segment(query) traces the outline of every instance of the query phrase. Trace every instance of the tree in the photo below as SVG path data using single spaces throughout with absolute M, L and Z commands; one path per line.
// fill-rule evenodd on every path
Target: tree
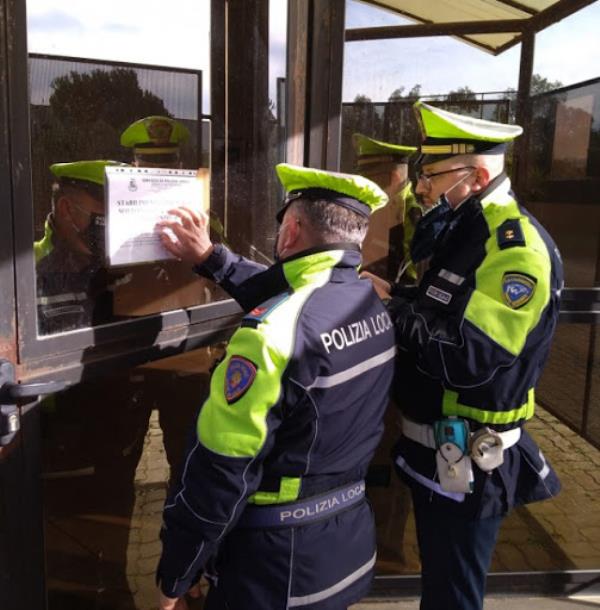
M 36 143 L 32 148 L 32 160 L 35 178 L 33 182 L 35 213 L 36 219 L 43 219 L 48 211 L 49 193 L 51 175 L 48 169 L 52 163 L 75 161 L 85 159 L 110 159 L 131 161 L 131 153 L 120 145 L 120 133 L 133 121 L 148 115 L 169 115 L 163 101 L 155 95 L 142 89 L 139 85 L 136 72 L 131 69 L 118 68 L 110 70 L 95 69 L 84 73 L 73 71 L 66 75 L 56 78 L 52 84 L 53 91 L 49 100 L 49 106 L 32 106 L 31 119 L 32 140 Z
M 392 102 L 394 101 L 411 100 L 415 100 L 420 97 L 421 91 L 422 86 L 417 83 L 410 89 L 406 95 L 402 95 L 406 87 L 403 86 L 393 91 L 389 97 L 388 101 Z
M 550 81 L 546 78 L 538 74 L 533 74 L 531 82 L 531 96 L 533 96 L 555 90 L 560 88 L 564 85 L 559 81 Z
M 72 71 L 67 75 L 56 78 L 52 84 L 53 92 L 50 97 L 49 102 L 52 112 L 59 120 L 85 124 L 103 122 L 120 131 L 136 119 L 154 114 L 170 116 L 162 100 L 155 95 L 140 88 L 136 71 L 126 68 L 116 68 L 109 71 L 94 68 L 89 74 Z
M 444 108 L 450 111 L 465 114 L 470 114 L 474 116 L 479 117 L 481 110 L 480 104 L 477 100 L 477 95 L 467 86 L 463 86 L 449 92 L 443 103 Z
M 41 136 L 42 162 L 47 165 L 53 162 L 83 159 L 104 158 L 129 160 L 130 155 L 120 146 L 120 134 L 133 121 L 149 115 L 170 115 L 162 100 L 152 93 L 141 88 L 135 70 L 127 68 L 116 68 L 110 70 L 96 69 L 85 73 L 73 71 L 54 80 L 52 84 L 53 91 L 49 99 L 50 111 Z

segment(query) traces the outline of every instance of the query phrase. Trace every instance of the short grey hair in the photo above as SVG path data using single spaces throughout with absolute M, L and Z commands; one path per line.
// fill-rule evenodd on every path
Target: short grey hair
M 304 219 L 308 222 L 312 229 L 312 233 L 315 245 L 343 242 L 361 245 L 367 233 L 369 219 L 354 211 L 327 200 L 317 200 L 313 201 L 301 198 L 291 203 L 290 207 Z
M 499 175 L 504 171 L 505 159 L 504 154 L 492 154 L 488 155 L 482 154 L 470 154 L 466 155 L 460 155 L 453 158 L 453 160 L 466 166 L 480 167 L 484 167 L 488 169 L 490 176 L 490 180 L 493 179 Z

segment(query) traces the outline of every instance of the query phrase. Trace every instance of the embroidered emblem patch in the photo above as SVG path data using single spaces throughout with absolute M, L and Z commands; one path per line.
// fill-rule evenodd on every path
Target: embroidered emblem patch
M 534 294 L 536 286 L 536 280 L 529 276 L 519 273 L 510 272 L 504 274 L 502 284 L 502 289 L 505 302 L 513 309 L 518 309 L 530 301 Z
M 228 403 L 231 404 L 241 398 L 251 386 L 255 378 L 257 370 L 256 365 L 247 359 L 241 356 L 233 356 L 230 360 L 225 375 L 225 397 Z

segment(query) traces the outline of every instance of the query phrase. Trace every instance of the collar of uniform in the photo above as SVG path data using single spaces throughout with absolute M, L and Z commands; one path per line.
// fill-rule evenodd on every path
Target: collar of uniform
M 327 280 L 330 276 L 330 271 L 335 267 L 357 268 L 360 264 L 361 260 L 360 248 L 357 244 L 345 243 L 340 242 L 308 249 L 300 252 L 280 262 L 287 282 L 294 290 L 306 284 Z
M 506 205 L 514 201 L 514 198 L 511 194 L 511 184 L 510 180 L 506 174 L 503 172 L 492 180 L 485 190 L 480 194 L 478 198 L 481 204 L 484 208 L 491 204 L 498 206 Z
M 42 238 L 34 243 L 35 260 L 36 264 L 41 260 L 50 254 L 54 247 L 54 222 L 53 215 L 51 212 L 47 217 L 44 226 L 44 234 Z

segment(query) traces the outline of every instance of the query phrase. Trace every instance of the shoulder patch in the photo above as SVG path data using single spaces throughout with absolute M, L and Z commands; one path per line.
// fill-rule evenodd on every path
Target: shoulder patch
M 525 246 L 526 244 L 521 224 L 519 219 L 508 219 L 497 228 L 497 240 L 499 248 L 502 249 L 518 246 Z
M 229 361 L 225 376 L 225 384 L 224 393 L 228 404 L 232 404 L 241 398 L 251 386 L 256 376 L 257 368 L 254 363 L 242 356 L 234 355 Z
M 245 315 L 241 326 L 248 326 L 256 328 L 257 325 L 265 319 L 268 315 L 270 313 L 284 301 L 289 297 L 289 293 L 284 293 L 270 299 L 257 306 Z
M 518 309 L 530 301 L 534 294 L 537 282 L 535 278 L 521 273 L 513 272 L 508 272 L 503 275 L 502 286 L 503 297 L 507 305 L 514 309 Z

